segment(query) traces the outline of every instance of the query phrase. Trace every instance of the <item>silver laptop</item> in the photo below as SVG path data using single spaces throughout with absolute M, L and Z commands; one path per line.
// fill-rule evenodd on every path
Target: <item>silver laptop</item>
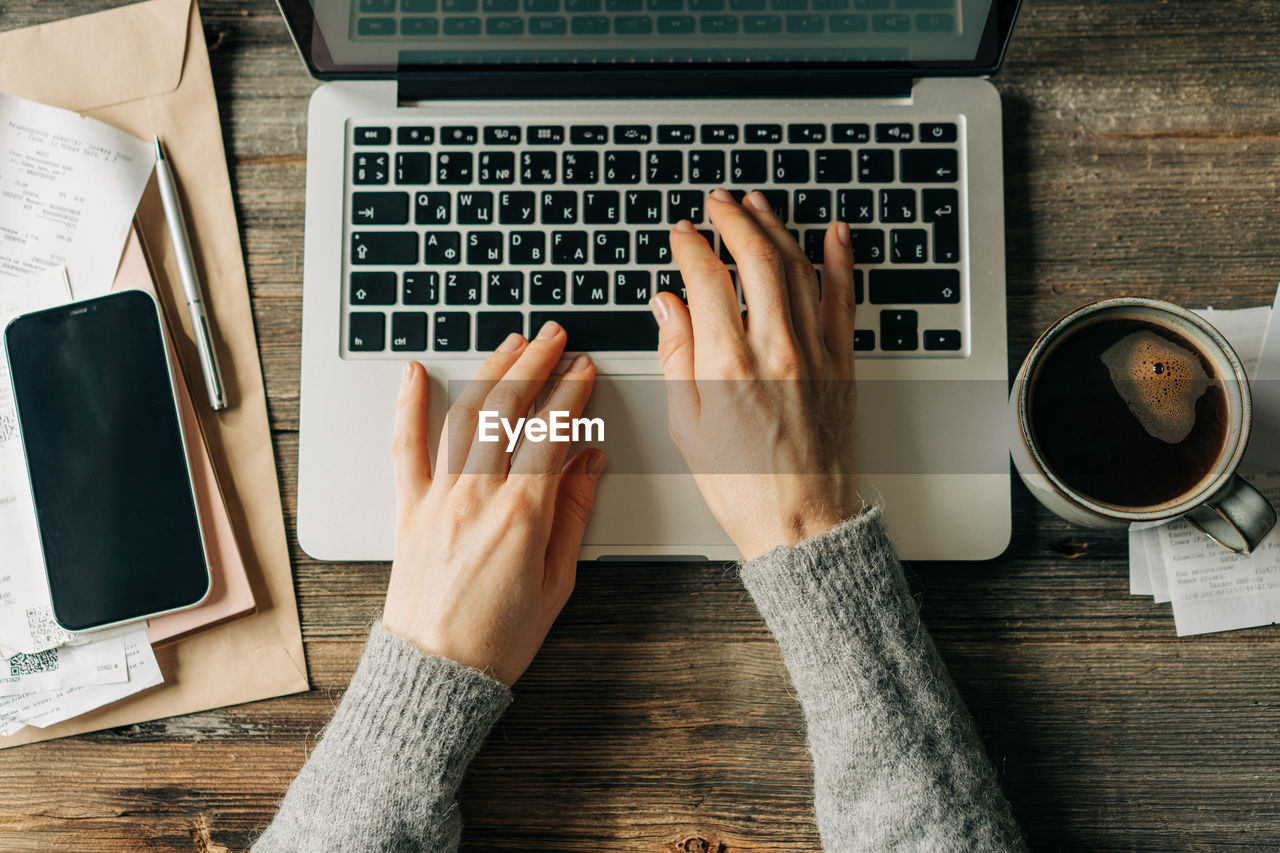
M 1000 102 L 986 76 L 998 69 L 1017 14 L 1016 0 L 279 0 L 310 73 L 323 80 L 309 107 L 297 537 L 306 553 L 323 560 L 384 560 L 393 557 L 394 488 L 389 445 L 401 362 L 419 359 L 433 378 L 432 418 L 438 426 L 462 383 L 509 332 L 532 335 L 549 319 L 566 327 L 570 353 L 589 351 L 601 375 L 587 415 L 604 419 L 610 466 L 600 486 L 581 557 L 732 559 L 736 550 L 708 511 L 668 436 L 650 295 L 684 288 L 667 246 L 667 230 L 682 217 L 704 223 L 703 199 L 715 187 L 764 191 L 815 263 L 821 264 L 821 234 L 834 217 L 851 223 L 857 269 L 858 436 L 865 494 L 883 503 L 891 535 L 906 559 L 985 559 L 1000 554 L 1010 536 L 1010 486 L 1005 433 L 1007 384 Z

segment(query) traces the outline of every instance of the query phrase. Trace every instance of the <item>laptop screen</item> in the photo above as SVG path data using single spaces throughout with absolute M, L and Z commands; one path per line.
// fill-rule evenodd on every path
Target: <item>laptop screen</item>
M 776 67 L 797 64 L 847 68 L 909 68 L 929 73 L 994 71 L 999 62 L 1019 0 L 280 0 L 280 5 L 312 73 L 324 78 L 386 76 L 460 68 L 608 68 L 642 71 L 647 68 Z

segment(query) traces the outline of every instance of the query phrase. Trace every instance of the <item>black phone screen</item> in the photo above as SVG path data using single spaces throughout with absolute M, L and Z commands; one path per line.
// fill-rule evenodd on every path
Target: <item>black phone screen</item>
M 155 298 L 142 291 L 130 290 L 18 317 L 5 328 L 5 343 L 55 617 L 68 630 L 83 630 L 194 605 L 205 597 L 210 581 Z

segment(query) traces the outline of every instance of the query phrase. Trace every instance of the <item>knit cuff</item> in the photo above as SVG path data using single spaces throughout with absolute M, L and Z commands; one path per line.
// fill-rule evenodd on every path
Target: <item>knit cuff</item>
M 512 698 L 508 688 L 491 677 L 455 661 L 421 651 L 404 638 L 389 632 L 379 623 L 372 628 L 366 650 L 323 739 L 360 754 L 380 754 L 407 762 L 418 772 L 439 774 L 445 782 L 457 782 Z

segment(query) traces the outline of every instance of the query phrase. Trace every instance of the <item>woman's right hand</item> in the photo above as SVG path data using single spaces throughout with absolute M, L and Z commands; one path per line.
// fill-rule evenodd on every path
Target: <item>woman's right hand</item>
M 853 356 L 855 293 L 849 227 L 839 221 L 826 230 L 821 298 L 815 270 L 761 192 L 749 193 L 740 205 L 722 188 L 708 198 L 707 213 L 736 264 L 748 313 L 743 319 L 728 269 L 692 224 L 683 220 L 670 231 L 671 249 L 686 284 L 688 307 L 673 293 L 658 293 L 650 304 L 660 328 L 659 352 L 668 386 L 670 430 L 713 513 L 748 561 L 779 545 L 789 546 L 830 529 L 863 510 L 855 464 L 855 394 Z

